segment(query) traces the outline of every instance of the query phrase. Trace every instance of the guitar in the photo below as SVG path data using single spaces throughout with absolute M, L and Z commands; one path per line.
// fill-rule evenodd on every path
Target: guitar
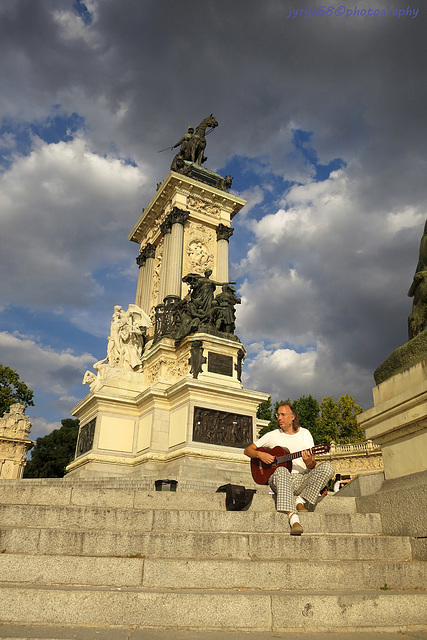
M 291 473 L 292 469 L 292 460 L 302 456 L 302 451 L 290 453 L 288 449 L 277 446 L 272 449 L 269 449 L 261 447 L 256 450 L 266 452 L 275 457 L 274 463 L 267 464 L 256 458 L 251 458 L 251 471 L 253 480 L 258 484 L 266 484 L 278 466 L 285 466 Z M 330 449 L 330 444 L 321 444 L 313 447 L 308 451 L 313 455 L 327 453 Z

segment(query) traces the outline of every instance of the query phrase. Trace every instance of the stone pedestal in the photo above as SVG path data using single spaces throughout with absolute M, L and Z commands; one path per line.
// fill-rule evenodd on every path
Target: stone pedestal
M 91 393 L 72 411 L 81 424 L 75 460 L 67 467 L 68 477 L 133 475 L 156 479 L 169 478 L 186 482 L 251 483 L 250 464 L 242 450 L 256 438 L 256 415 L 259 404 L 268 398 L 267 394 L 244 389 L 240 378 L 245 349 L 235 334 L 232 313 L 219 319 L 212 312 L 214 300 L 206 300 L 207 306 L 202 314 L 191 316 L 191 323 L 180 325 L 174 313 L 182 302 L 187 312 L 191 285 L 183 276 L 215 281 L 211 296 L 228 283 L 228 242 L 233 232 L 230 222 L 246 202 L 227 192 L 222 177 L 208 170 L 191 164 L 189 176 L 171 171 L 161 184 L 128 238 L 141 246 L 137 261 L 140 271 L 137 293 L 137 307 L 124 312 L 119 306 L 115 308 L 106 359 L 95 364 L 98 375 L 87 371 L 84 380 L 90 383 Z M 143 311 L 148 312 L 142 357 L 136 364 L 134 356 L 138 343 L 129 336 L 140 323 Z M 124 362 L 120 355 L 120 339 L 125 340 L 133 355 Z M 214 311 L 228 304 L 222 292 Z M 129 333 L 120 338 L 122 324 Z
M 127 475 L 160 478 L 214 480 L 219 483 L 250 481 L 249 463 L 242 450 L 256 438 L 256 413 L 259 404 L 267 398 L 266 394 L 244 389 L 240 379 L 242 346 L 239 341 L 198 333 L 185 338 L 177 348 L 174 341 L 166 338 L 151 346 L 143 357 L 143 368 L 141 372 L 115 373 L 113 369 L 100 388 L 92 392 L 74 409 L 73 414 L 79 418 L 81 425 L 75 460 L 68 467 L 69 477 L 108 476 Z
M 425 471 L 427 467 L 427 358 L 405 369 L 377 385 L 373 390 L 374 407 L 358 416 L 358 422 L 365 431 L 366 437 L 376 443 L 381 445 L 386 481 Z

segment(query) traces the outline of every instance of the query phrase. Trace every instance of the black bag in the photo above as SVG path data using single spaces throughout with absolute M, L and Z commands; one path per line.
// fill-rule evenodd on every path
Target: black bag
M 230 484 L 220 486 L 217 490 L 217 492 L 226 492 L 226 510 L 237 511 L 243 510 L 251 504 L 254 493 L 256 493 L 256 489 L 247 489 L 243 486 Z

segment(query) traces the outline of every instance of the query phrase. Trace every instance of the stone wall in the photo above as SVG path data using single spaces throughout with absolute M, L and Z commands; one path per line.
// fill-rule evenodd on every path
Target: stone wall
M 382 471 L 384 467 L 382 457 L 381 446 L 375 444 L 370 440 L 360 443 L 340 444 L 331 443 L 331 448 L 328 454 L 319 455 L 315 457 L 319 461 L 331 460 L 337 474 L 354 476 L 359 475 L 363 475 Z

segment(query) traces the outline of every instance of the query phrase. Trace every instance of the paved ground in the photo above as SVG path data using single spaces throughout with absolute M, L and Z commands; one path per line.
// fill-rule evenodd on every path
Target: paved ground
M 252 633 L 223 631 L 206 632 L 176 631 L 172 630 L 164 631 L 123 628 L 99 628 L 95 629 L 62 627 L 27 627 L 3 624 L 0 623 L 0 636 L 1 640 L 120 640 L 264 640 L 386 640 L 427 640 L 427 631 L 385 632 L 351 632 L 329 633 L 298 633 L 289 632 L 283 633 L 273 632 L 269 633 L 265 632 Z

